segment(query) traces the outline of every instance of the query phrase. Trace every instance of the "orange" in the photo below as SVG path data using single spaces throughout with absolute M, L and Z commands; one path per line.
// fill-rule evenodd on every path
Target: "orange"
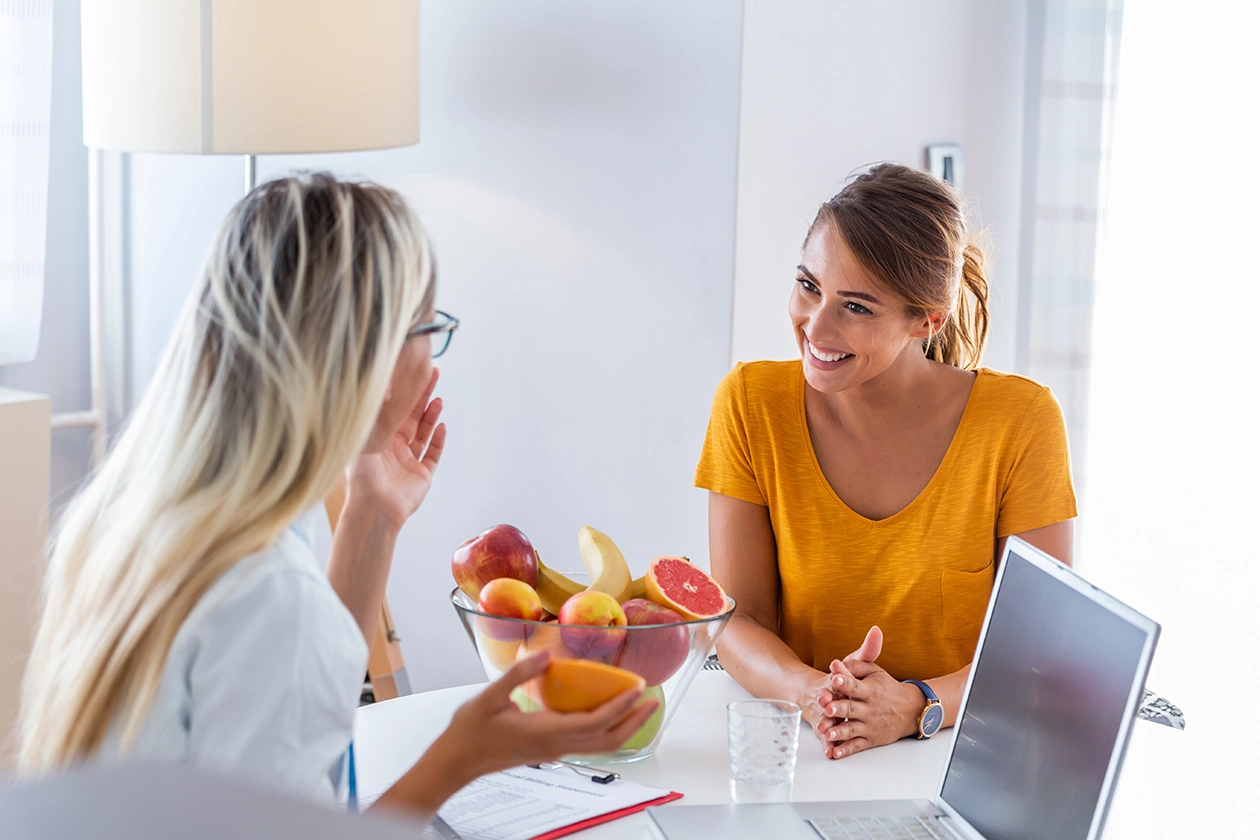
M 727 597 L 721 586 L 702 570 L 681 557 L 659 556 L 650 563 L 646 577 L 646 595 L 649 600 L 675 611 L 689 621 L 718 616 L 727 610 Z
M 555 622 L 550 621 L 541 626 L 533 626 L 533 631 L 520 647 L 516 654 L 517 661 L 537 654 L 545 650 L 550 652 L 552 662 L 569 659 L 573 656 L 564 645 L 561 638 L 560 629 Z M 526 682 L 522 687 L 527 697 L 536 704 L 541 704 L 539 693 L 540 678 L 535 678 Z
M 567 659 L 551 661 L 547 669 L 540 677 L 539 696 L 543 705 L 552 710 L 562 712 L 590 711 L 627 690 L 645 688 L 645 680 L 636 674 L 614 666 L 586 660 Z

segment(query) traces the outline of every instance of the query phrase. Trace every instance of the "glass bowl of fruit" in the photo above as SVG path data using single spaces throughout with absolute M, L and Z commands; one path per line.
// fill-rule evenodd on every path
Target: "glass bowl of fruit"
M 501 524 L 462 544 L 451 564 L 458 585 L 450 596 L 490 681 L 498 678 L 519 659 L 547 650 L 554 664 L 546 673 L 513 691 L 513 700 L 526 712 L 547 708 L 563 711 L 589 708 L 631 686 L 643 686 L 643 699 L 656 699 L 660 704 L 656 713 L 619 749 L 610 753 L 565 757 L 574 763 L 601 764 L 636 761 L 652 754 L 732 614 L 734 602 L 706 573 L 682 557 L 662 556 L 653 560 L 643 578 L 632 578 L 622 553 L 607 536 L 585 525 L 579 534 L 579 549 L 587 575 L 564 575 L 544 566 L 523 532 Z

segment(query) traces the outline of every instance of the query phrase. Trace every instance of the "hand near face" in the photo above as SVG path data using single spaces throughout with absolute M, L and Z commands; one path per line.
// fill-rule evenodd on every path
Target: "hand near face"
M 429 381 L 405 419 L 379 451 L 366 451 L 351 462 L 348 471 L 349 494 L 358 502 L 369 504 L 397 530 L 417 510 L 429 490 L 444 448 L 446 437 L 446 425 L 438 422 L 443 408 L 441 399 L 433 399 L 432 395 L 439 379 L 439 369 L 433 368 Z

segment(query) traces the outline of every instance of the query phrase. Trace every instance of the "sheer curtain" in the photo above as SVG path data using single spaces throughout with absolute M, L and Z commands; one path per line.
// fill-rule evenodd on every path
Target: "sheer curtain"
M 1122 0 L 1034 0 L 1029 7 L 1030 24 L 1027 115 L 1025 127 L 1024 228 L 1021 236 L 1016 359 L 1016 370 L 1050 386 L 1064 410 L 1078 491 L 1084 484 L 1096 244 L 1103 214 L 1122 9 Z
M 1146 0 L 1126 6 L 1119 78 L 1108 221 L 1098 266 L 1090 419 L 1090 483 L 1082 503 L 1081 562 L 1090 577 L 1164 626 L 1148 684 L 1184 709 L 1188 728 L 1174 737 L 1134 738 L 1115 805 L 1127 817 L 1107 826 L 1107 838 L 1257 836 L 1250 806 L 1260 786 L 1260 729 L 1247 723 L 1260 688 L 1256 646 L 1260 593 L 1260 483 L 1260 418 L 1257 361 L 1260 267 L 1255 248 L 1260 224 L 1260 170 L 1255 126 L 1260 123 L 1260 5 L 1219 0 L 1188 4 L 1171 0 Z
M 0 0 L 0 365 L 29 362 L 36 357 L 42 313 L 50 132 L 53 0 Z

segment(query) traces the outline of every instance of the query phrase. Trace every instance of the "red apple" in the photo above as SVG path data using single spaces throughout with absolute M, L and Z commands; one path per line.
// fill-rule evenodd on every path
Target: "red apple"
M 686 620 L 677 612 L 644 599 L 631 599 L 622 604 L 629 626 L 636 629 L 628 630 L 625 643 L 613 664 L 642 676 L 649 686 L 660 685 L 676 672 L 686 659 L 690 647 L 688 629 L 679 623 Z M 643 625 L 671 625 L 675 626 L 647 627 Z
M 466 541 L 457 548 L 452 558 L 452 574 L 458 586 L 473 600 L 477 600 L 484 585 L 497 578 L 513 578 L 533 587 L 537 585 L 538 563 L 534 548 L 523 532 L 512 526 L 501 523 Z
M 625 639 L 627 618 L 620 604 L 612 596 L 600 591 L 589 590 L 575 594 L 567 599 L 562 606 L 558 617 L 561 628 L 561 636 L 565 645 L 576 657 L 592 659 L 609 655 L 617 651 Z M 578 627 L 564 625 L 586 625 Z
M 478 605 L 479 612 L 511 619 L 522 619 L 528 621 L 542 621 L 543 612 L 539 596 L 532 587 L 514 578 L 497 578 L 486 583 L 481 589 Z M 502 641 L 523 641 L 532 625 L 478 616 L 478 627 L 488 637 Z

